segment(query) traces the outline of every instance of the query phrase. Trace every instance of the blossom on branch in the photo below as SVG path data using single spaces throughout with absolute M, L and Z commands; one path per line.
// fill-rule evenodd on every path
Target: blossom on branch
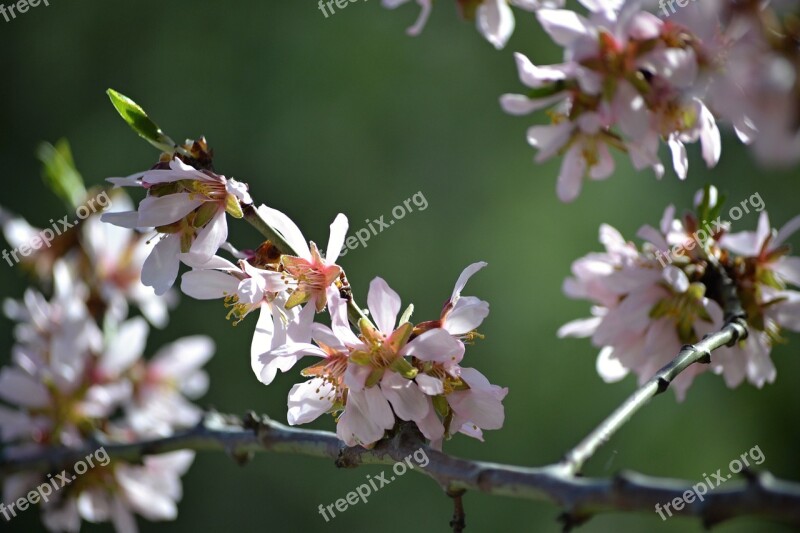
M 788 256 L 787 238 L 800 228 L 800 217 L 796 217 L 779 232 L 771 229 L 766 212 L 762 212 L 757 231 L 730 234 L 724 224 L 709 231 L 711 218 L 720 210 L 713 187 L 697 203 L 697 214 L 689 213 L 677 220 L 672 205 L 667 209 L 658 229 L 644 225 L 637 234 L 646 241 L 640 248 L 625 240 L 618 231 L 607 225 L 600 226 L 600 240 L 606 251 L 592 254 L 573 262 L 572 276 L 564 282 L 564 293 L 571 298 L 586 299 L 593 303 L 592 317 L 571 322 L 559 329 L 559 337 L 590 337 L 593 344 L 601 349 L 597 362 L 598 373 L 607 382 L 619 381 L 632 371 L 637 375 L 640 384 L 673 359 L 683 345 L 695 343 L 705 335 L 723 327 L 727 311 L 720 287 L 720 268 L 734 285 L 750 330 L 749 336 L 735 346 L 721 348 L 715 352 L 709 365 L 694 365 L 679 375 L 673 383 L 677 397 L 682 400 L 696 375 L 708 369 L 723 375 L 728 386 L 733 387 L 746 380 L 758 387 L 775 380 L 776 372 L 770 357 L 771 346 L 781 341 L 781 330 L 800 331 L 800 292 L 789 289 L 789 285 L 800 286 L 800 259 Z
M 147 196 L 139 205 L 137 211 L 103 214 L 103 221 L 127 228 L 155 227 L 159 240 L 144 263 L 141 281 L 154 288 L 157 294 L 163 294 L 173 285 L 182 259 L 197 263 L 208 262 L 226 241 L 228 233 L 226 213 L 238 219 L 243 217 L 241 205 L 253 204 L 246 185 L 207 170 L 198 170 L 175 157 L 167 164 L 161 163 L 155 169 L 123 178 L 109 178 L 109 182 L 118 186 L 141 187 L 147 190 Z
M 16 322 L 12 364 L 0 369 L 0 435 L 6 457 L 22 457 L 50 447 L 83 448 L 97 442 L 134 442 L 149 438 L 164 437 L 199 423 L 203 412 L 189 401 L 202 395 L 208 387 L 208 377 L 201 368 L 211 356 L 215 347 L 208 337 L 186 337 L 166 346 L 148 361 L 143 358 L 148 330 L 147 323 L 140 316 L 120 323 L 106 319 L 102 332 L 86 302 L 90 292 L 66 261 L 59 261 L 53 266 L 54 294 L 50 300 L 30 288 L 22 301 L 5 301 L 5 313 Z M 142 465 L 106 460 L 83 473 L 76 471 L 79 481 L 64 486 L 47 501 L 42 501 L 43 522 L 50 531 L 78 531 L 82 519 L 92 522 L 112 522 L 120 532 L 136 531 L 134 512 L 152 520 L 171 520 L 177 517 L 176 503 L 181 497 L 180 478 L 194 459 L 193 452 L 182 451 L 143 459 Z M 14 502 L 42 483 L 48 483 L 47 472 L 22 472 L 3 479 L 3 501 Z
M 584 178 L 605 179 L 613 172 L 614 164 L 608 148 L 615 148 L 628 154 L 635 169 L 652 168 L 659 179 L 664 173 L 658 154 L 661 139 L 665 140 L 672 151 L 673 165 L 679 177 L 684 180 L 688 167 L 685 144 L 700 141 L 705 162 L 712 168 L 720 158 L 720 135 L 714 116 L 702 100 L 695 95 L 700 71 L 709 61 L 702 46 L 681 28 L 637 8 L 638 3 L 598 2 L 583 0 L 582 4 L 591 11 L 588 18 L 569 10 L 538 10 L 537 16 L 542 26 L 555 43 L 564 48 L 565 63 L 538 67 L 522 54 L 515 54 L 520 78 L 531 91 L 527 94 L 506 94 L 499 101 L 506 112 L 519 115 L 554 106 L 550 114 L 554 125 L 533 127 L 528 132 L 528 142 L 539 150 L 536 160 L 540 162 L 562 153 L 564 158 L 558 180 L 558 197 L 568 203 L 578 196 Z
M 461 292 L 469 277 L 487 264 L 478 262 L 464 270 L 439 319 L 414 325 L 410 322 L 411 307 L 398 319 L 401 307 L 400 297 L 382 278 L 376 278 L 371 282 L 367 302 L 373 322 L 365 318 L 359 320 L 357 333 L 350 328 L 345 301 L 335 292 L 330 298 L 331 327 L 314 323 L 312 330 L 313 343 L 287 343 L 260 356 L 266 367 L 286 371 L 304 357 L 316 357 L 321 361 L 304 369 L 301 373 L 310 379 L 293 387 L 288 398 L 290 424 L 307 423 L 326 413 L 337 415 L 337 434 L 348 445 L 370 446 L 379 440 L 401 420 L 414 422 L 426 438 L 439 448 L 444 438 L 459 431 L 482 440 L 481 429 L 500 429 L 504 419 L 503 399 L 508 390 L 490 384 L 477 370 L 460 367 L 466 348 L 465 342 L 480 336 L 474 331 L 488 314 L 488 304 L 474 297 L 462 297 Z

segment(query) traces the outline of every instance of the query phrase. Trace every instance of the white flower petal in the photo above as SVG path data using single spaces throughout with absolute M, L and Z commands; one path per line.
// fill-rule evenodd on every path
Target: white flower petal
M 288 407 L 287 420 L 290 425 L 295 425 L 308 423 L 314 420 L 332 408 L 335 397 L 335 390 L 329 381 L 317 378 L 294 385 L 288 395 Z
M 459 298 L 456 304 L 446 317 L 442 327 L 449 333 L 454 336 L 463 335 L 478 328 L 489 313 L 489 303 L 478 298 L 469 296 Z
M 514 30 L 515 24 L 514 16 L 512 11 L 506 0 L 484 0 L 478 7 L 476 13 L 476 21 L 479 32 L 497 49 L 502 49 L 507 42 Z
M 180 251 L 180 236 L 176 234 L 172 234 L 161 239 L 155 246 L 145 261 L 142 268 L 141 279 L 142 283 L 153 288 L 157 295 L 163 295 L 172 287 L 178 274 L 180 262 L 178 258 Z
M 235 277 L 226 273 L 214 270 L 193 270 L 183 274 L 181 282 L 181 291 L 191 297 L 200 300 L 220 299 L 230 295 L 236 295 L 240 281 Z
M 130 368 L 143 355 L 149 331 L 148 323 L 140 317 L 136 317 L 121 324 L 117 333 L 101 358 L 98 365 L 101 370 L 110 377 L 118 376 Z
M 140 204 L 138 210 L 139 214 L 138 227 L 155 227 L 167 225 L 180 220 L 204 203 L 200 200 L 194 199 L 190 193 L 177 193 L 161 197 L 149 196 L 144 199 Z
M 326 251 L 325 259 L 328 264 L 334 264 L 339 257 L 346 235 L 349 226 L 346 215 L 339 213 L 330 226 L 330 232 L 328 244 Z
M 270 208 L 265 205 L 261 205 L 257 210 L 260 216 L 275 230 L 285 239 L 287 243 L 297 255 L 297 256 L 307 260 L 311 260 L 311 253 L 308 244 L 299 228 L 287 215 L 277 210 Z
M 386 371 L 379 385 L 385 398 L 389 401 L 398 417 L 404 420 L 416 420 L 424 418 L 428 413 L 428 402 L 425 395 L 413 380 L 409 380 L 392 371 Z
M 219 209 L 212 218 L 197 235 L 189 250 L 188 255 L 193 262 L 202 263 L 210 261 L 215 256 L 221 245 L 227 240 L 228 232 L 226 213 L 224 209 Z
M 370 284 L 367 302 L 375 324 L 384 335 L 389 335 L 394 330 L 397 318 L 401 305 L 401 300 L 398 294 L 388 286 L 385 280 L 377 276 Z

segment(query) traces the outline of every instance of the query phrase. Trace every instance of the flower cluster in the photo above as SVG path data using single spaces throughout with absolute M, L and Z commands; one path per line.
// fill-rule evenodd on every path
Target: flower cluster
M 17 323 L 11 365 L 0 369 L 0 397 L 7 405 L 0 405 L 0 437 L 7 457 L 22 457 L 49 447 L 85 448 L 95 442 L 130 442 L 173 434 L 174 430 L 191 426 L 199 422 L 202 412 L 188 400 L 204 394 L 209 377 L 200 369 L 213 353 L 214 345 L 207 337 L 187 337 L 166 346 L 148 360 L 142 359 L 148 332 L 147 322 L 138 317 L 117 323 L 107 314 L 101 331 L 87 299 L 90 292 L 65 259 L 56 261 L 53 272 L 54 296 L 49 300 L 32 289 L 27 290 L 22 301 L 6 301 L 5 313 Z M 116 462 L 92 469 L 43 504 L 43 522 L 52 531 L 78 531 L 82 519 L 92 522 L 112 521 L 119 531 L 135 531 L 134 512 L 152 520 L 169 520 L 177 517 L 176 502 L 180 497 L 180 478 L 192 462 L 193 453 L 185 451 L 154 457 L 146 457 L 141 465 Z M 4 479 L 3 501 L 14 501 L 45 480 L 45 472 L 23 472 Z
M 701 142 L 703 157 L 708 166 L 714 166 L 719 160 L 721 148 L 720 134 L 714 116 L 695 91 L 701 71 L 710 63 L 705 50 L 689 32 L 631 4 L 622 9 L 614 3 L 583 0 L 583 4 L 591 11 L 588 19 L 570 10 L 539 10 L 537 16 L 544 29 L 557 44 L 565 48 L 565 63 L 538 67 L 522 54 L 515 54 L 521 82 L 531 89 L 529 94 L 506 94 L 501 99 L 501 106 L 511 114 L 524 114 L 556 105 L 551 113 L 553 125 L 532 127 L 528 132 L 528 142 L 539 150 L 536 159 L 540 163 L 558 154 L 564 155 L 557 186 L 558 197 L 567 203 L 579 195 L 584 177 L 599 180 L 606 179 L 613 173 L 614 165 L 610 149 L 615 148 L 627 153 L 636 169 L 652 168 L 659 178 L 665 172 L 658 155 L 661 138 L 665 140 L 671 149 L 674 169 L 680 178 L 686 178 L 688 164 L 685 143 Z
M 779 340 L 782 329 L 800 332 L 800 292 L 788 288 L 800 285 L 800 258 L 789 256 L 788 237 L 800 228 L 800 217 L 795 218 L 779 231 L 771 229 L 766 211 L 762 211 L 757 232 L 730 233 L 726 226 L 713 228 L 705 239 L 696 239 L 704 221 L 714 219 L 711 213 L 720 209 L 713 199 L 716 195 L 712 188 L 706 195 L 698 194 L 697 214 L 689 213 L 677 220 L 672 205 L 665 212 L 659 228 L 644 226 L 637 234 L 646 242 L 640 247 L 626 241 L 613 227 L 602 225 L 599 236 L 606 252 L 590 254 L 572 263 L 572 276 L 563 284 L 566 296 L 593 302 L 592 317 L 567 323 L 559 331 L 559 336 L 591 337 L 592 343 L 601 349 L 597 362 L 598 373 L 606 382 L 618 381 L 633 370 L 641 384 L 676 356 L 682 345 L 692 343 L 723 326 L 726 318 L 721 294 L 719 269 L 723 269 L 735 286 L 747 317 L 750 335 L 735 346 L 715 351 L 710 366 L 694 365 L 679 375 L 673 383 L 678 398 L 682 399 L 695 376 L 708 368 L 723 376 L 728 386 L 735 387 L 745 380 L 759 387 L 775 380 L 776 372 L 770 357 L 771 347 Z M 681 251 L 667 262 L 662 259 L 675 248 Z
M 383 279 L 377 277 L 371 282 L 367 302 L 374 324 L 364 316 L 358 322 L 357 334 L 350 328 L 345 301 L 334 293 L 331 299 L 331 327 L 315 323 L 312 332 L 313 343 L 287 343 L 261 354 L 253 352 L 262 366 L 261 379 L 268 385 L 278 369 L 285 371 L 294 366 L 301 357 L 310 356 L 320 360 L 301 371 L 310 380 L 293 386 L 288 398 L 290 425 L 308 423 L 326 412 L 337 415 L 337 435 L 347 444 L 369 446 L 383 438 L 386 431 L 393 429 L 397 420 L 413 421 L 433 446 L 440 448 L 443 439 L 459 432 L 482 440 L 482 430 L 502 428 L 504 417 L 503 401 L 508 389 L 493 385 L 477 370 L 461 366 L 465 351 L 465 344 L 478 335 L 476 331 L 489 311 L 488 303 L 473 297 L 461 296 L 461 291 L 472 274 L 484 267 L 486 263 L 476 263 L 464 270 L 438 320 L 414 324 L 410 322 L 412 306 L 398 319 L 402 301 Z
M 530 127 L 527 137 L 529 143 L 539 151 L 535 160 L 540 163 L 558 154 L 564 156 L 557 182 L 559 199 L 568 203 L 578 197 L 584 179 L 604 180 L 614 171 L 611 148 L 627 154 L 636 170 L 651 168 L 659 179 L 665 172 L 658 154 L 662 141 L 669 147 L 675 172 L 683 180 L 689 171 L 686 145 L 699 141 L 706 166 L 715 167 L 721 155 L 721 138 L 717 124 L 718 118 L 731 124 L 742 141 L 754 145 L 757 156 L 772 164 L 797 162 L 800 152 L 800 139 L 798 97 L 800 93 L 800 53 L 797 48 L 798 24 L 781 2 L 765 3 L 695 2 L 661 18 L 642 8 L 642 1 L 579 0 L 589 12 L 587 17 L 567 9 L 541 9 L 535 12 L 540 24 L 556 44 L 564 48 L 564 63 L 537 67 L 522 53 L 515 56 L 521 82 L 530 90 L 525 94 L 503 94 L 500 106 L 509 114 L 525 115 L 548 107 L 552 125 Z
M 304 356 L 320 357 L 323 361 L 302 371 L 310 380 L 294 387 L 289 394 L 289 424 L 308 423 L 326 412 L 336 415 L 339 438 L 349 445 L 373 445 L 400 420 L 414 422 L 433 444 L 440 447 L 443 439 L 458 431 L 482 439 L 482 429 L 500 429 L 504 419 L 503 399 L 508 391 L 492 384 L 478 371 L 460 366 L 468 342 L 480 336 L 475 331 L 488 314 L 488 302 L 460 295 L 468 279 L 487 264 L 479 262 L 465 269 L 439 319 L 414 325 L 410 321 L 411 308 L 398 320 L 400 298 L 380 277 L 372 282 L 368 297 L 369 318 L 353 303 L 352 290 L 341 266 L 337 264 L 348 228 L 348 219 L 340 213 L 332 223 L 325 252 L 307 240 L 289 216 L 265 205 L 254 208 L 245 185 L 190 165 L 176 155 L 155 169 L 126 178 L 110 178 L 115 185 L 144 187 L 148 194 L 135 210 L 103 215 L 107 222 L 127 227 L 155 226 L 162 238 L 143 265 L 143 278 L 159 291 L 167 291 L 177 279 L 180 261 L 192 268 L 181 276 L 181 292 L 200 300 L 223 300 L 235 325 L 255 311 L 258 315 L 251 346 L 251 366 L 261 383 L 271 384 L 278 371 L 287 372 Z M 225 213 L 241 215 L 241 203 L 274 235 L 255 250 L 239 250 L 226 241 Z M 316 322 L 316 317 L 327 309 L 331 319 L 331 328 Z M 232 261 L 216 254 L 220 249 L 230 253 Z M 208 230 L 215 223 L 223 229 Z
M 326 412 L 337 415 L 337 433 L 347 445 L 373 445 L 395 426 L 396 419 L 415 422 L 426 437 L 439 447 L 443 438 L 459 431 L 482 439 L 481 429 L 500 429 L 504 419 L 502 402 L 507 390 L 490 384 L 477 370 L 460 367 L 465 351 L 465 342 L 477 337 L 476 330 L 488 313 L 488 303 L 460 293 L 470 276 L 486 264 L 478 262 L 464 270 L 439 320 L 412 325 L 409 311 L 398 321 L 400 298 L 380 277 L 372 282 L 367 300 L 372 321 L 363 314 L 357 322 L 357 334 L 350 329 L 348 314 L 351 287 L 337 262 L 348 226 L 346 216 L 339 214 L 332 224 L 326 253 L 322 255 L 314 242 L 307 242 L 294 222 L 282 212 L 261 205 L 256 212 L 297 255 L 277 253 L 269 242 L 254 252 L 237 252 L 238 264 L 218 256 L 182 275 L 181 291 L 197 299 L 223 299 L 230 310 L 229 315 L 239 321 L 253 311 L 260 312 L 251 347 L 251 367 L 261 383 L 271 384 L 278 371 L 287 372 L 304 356 L 319 357 L 322 361 L 302 371 L 309 380 L 292 388 L 288 400 L 288 422 L 293 425 L 310 422 Z M 315 322 L 315 316 L 327 308 L 331 318 L 331 328 Z
M 118 186 L 141 187 L 146 188 L 147 196 L 140 204 L 138 210 L 105 214 L 102 220 L 124 228 L 156 228 L 160 239 L 144 262 L 141 278 L 145 285 L 153 287 L 158 295 L 166 293 L 176 280 L 181 260 L 190 265 L 208 262 L 215 255 L 227 238 L 227 214 L 239 218 L 243 218 L 242 205 L 252 204 L 246 185 L 208 170 L 198 170 L 176 157 L 170 161 L 161 163 L 151 170 L 123 178 L 109 178 L 110 182 Z M 194 148 L 205 153 L 205 142 L 197 141 Z
M 443 440 L 458 431 L 482 439 L 482 429 L 500 429 L 504 420 L 503 400 L 508 390 L 491 384 L 478 370 L 461 367 L 467 343 L 480 336 L 475 330 L 488 314 L 488 302 L 460 295 L 468 279 L 487 264 L 476 263 L 465 269 L 439 319 L 415 324 L 410 323 L 412 306 L 398 321 L 400 298 L 380 277 L 372 282 L 368 297 L 369 318 L 354 301 L 350 284 L 338 261 L 349 226 L 346 216 L 340 213 L 331 224 L 329 238 L 324 252 L 306 238 L 288 215 L 265 205 L 254 206 L 246 185 L 211 172 L 211 153 L 204 139 L 164 155 L 154 169 L 125 178 L 109 178 L 114 185 L 143 187 L 148 192 L 136 210 L 105 214 L 102 220 L 127 228 L 155 227 L 161 239 L 144 262 L 142 279 L 159 293 L 169 290 L 176 280 L 181 262 L 192 268 L 181 276 L 181 292 L 200 300 L 222 300 L 235 326 L 253 312 L 259 314 L 251 344 L 251 367 L 261 383 L 271 384 L 278 371 L 287 372 L 304 356 L 320 357 L 323 361 L 302 371 L 310 380 L 293 388 L 289 395 L 289 424 L 306 423 L 327 412 L 337 416 L 338 436 L 349 445 L 372 446 L 400 420 L 413 422 L 433 444 L 440 447 Z M 255 250 L 239 250 L 227 241 L 226 213 L 241 218 L 247 209 L 247 218 L 269 238 Z M 315 318 L 327 309 L 332 327 L 320 324 Z M 223 249 L 232 259 L 216 254 Z
M 733 125 L 740 140 L 751 146 L 757 158 L 768 165 L 791 165 L 800 161 L 800 55 L 800 24 L 798 24 L 796 3 L 782 0 L 771 0 L 767 2 L 712 2 L 701 10 L 699 5 L 677 15 L 676 20 L 713 45 L 714 51 L 724 55 L 724 67 L 713 74 L 708 90 L 714 112 Z M 726 29 L 709 36 L 711 29 L 721 27 Z
M 92 215 L 73 225 L 62 221 L 63 231 L 41 230 L 7 211 L 0 208 L 0 224 L 8 243 L 20 248 L 46 236 L 45 244 L 23 258 L 22 263 L 51 297 L 29 287 L 20 301 L 8 300 L 4 303 L 5 314 L 16 323 L 10 364 L 0 369 L 0 441 L 5 459 L 22 458 L 54 448 L 84 449 L 114 443 L 129 443 L 172 435 L 176 430 L 197 425 L 203 412 L 190 401 L 205 393 L 209 378 L 201 368 L 215 350 L 209 337 L 186 337 L 164 347 L 148 360 L 143 357 L 150 324 L 164 328 L 177 295 L 170 290 L 161 295 L 142 283 L 141 273 L 153 246 L 143 233 L 101 222 L 100 216 Z M 193 451 L 182 451 L 156 456 L 146 456 L 137 464 L 109 460 L 81 474 L 41 504 L 44 525 L 51 531 L 79 531 L 82 520 L 113 523 L 118 531 L 136 531 L 135 513 L 151 520 L 171 520 L 177 517 L 177 502 L 181 496 L 180 478 L 193 462 Z M 102 196 L 105 215 L 114 218 L 134 207 L 123 191 L 87 191 L 73 163 L 68 145 L 62 141 L 48 153 L 60 158 L 58 166 L 43 158 L 52 188 L 80 213 L 82 205 Z M 27 471 L 4 477 L 2 501 L 12 503 L 46 480 L 47 472 Z M 143 315 L 129 319 L 131 304 Z
M 64 260 L 75 276 L 81 280 L 88 292 L 86 300 L 91 308 L 102 307 L 113 320 L 119 322 L 128 316 L 129 304 L 135 305 L 152 325 L 161 328 L 167 325 L 170 310 L 176 302 L 175 293 L 168 292 L 160 296 L 151 288 L 142 283 L 141 276 L 143 265 L 152 247 L 144 235 L 135 231 L 103 223 L 98 216 L 92 216 L 81 222 L 80 228 L 68 230 L 56 236 L 52 242 L 24 258 L 23 266 L 30 268 L 38 279 L 46 286 L 51 285 L 54 263 Z M 29 243 L 41 234 L 41 230 L 31 225 L 27 221 L 0 208 L 0 225 L 7 241 L 11 246 L 16 247 Z M 109 196 L 113 201 L 105 215 L 114 216 L 118 212 L 132 209 L 131 199 L 121 191 L 112 191 Z

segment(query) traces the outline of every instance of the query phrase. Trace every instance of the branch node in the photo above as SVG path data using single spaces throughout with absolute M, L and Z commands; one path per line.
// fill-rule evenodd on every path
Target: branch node
M 670 384 L 670 381 L 665 378 L 659 375 L 657 385 L 658 389 L 658 393 L 662 393 L 667 390 Z
M 338 455 L 334 463 L 337 468 L 356 468 L 361 462 L 359 456 L 359 449 L 358 445 L 353 447 L 344 447 L 340 448 Z
M 258 430 L 267 425 L 269 418 L 265 415 L 259 415 L 253 411 L 248 411 L 244 416 L 242 420 L 242 424 L 245 429 Z
M 726 345 L 728 347 L 733 347 L 739 342 L 746 339 L 749 333 L 747 326 L 746 319 L 744 316 L 735 316 L 728 321 L 728 325 L 734 327 L 735 333 L 731 339 Z
M 575 528 L 580 526 L 587 522 L 591 517 L 591 515 L 586 513 L 581 513 L 574 511 L 564 511 L 559 515 L 557 520 L 562 523 L 562 530 L 564 533 L 568 533 Z
M 227 450 L 228 454 L 234 461 L 237 465 L 241 466 L 245 466 L 254 459 L 254 451 L 238 451 L 234 449 Z

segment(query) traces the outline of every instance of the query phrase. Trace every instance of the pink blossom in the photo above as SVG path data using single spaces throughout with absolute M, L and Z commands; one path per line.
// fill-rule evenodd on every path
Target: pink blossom
M 715 351 L 710 365 L 693 365 L 673 382 L 678 399 L 683 398 L 695 375 L 709 369 L 724 376 L 727 386 L 735 387 L 746 379 L 758 387 L 775 380 L 776 372 L 769 356 L 772 345 L 778 340 L 781 329 L 800 330 L 800 292 L 787 289 L 788 285 L 800 286 L 800 260 L 787 256 L 786 239 L 800 227 L 800 217 L 795 218 L 779 231 L 771 230 L 765 211 L 761 215 L 758 231 L 728 234 L 724 228 L 690 250 L 684 250 L 681 258 L 659 261 L 659 254 L 669 254 L 673 247 L 695 241 L 686 225 L 697 227 L 697 219 L 688 215 L 682 220 L 674 219 L 674 207 L 666 210 L 658 229 L 644 225 L 637 234 L 647 240 L 640 250 L 607 225 L 601 228 L 601 240 L 607 252 L 591 254 L 573 263 L 573 276 L 564 283 L 564 292 L 571 297 L 593 301 L 592 317 L 567 323 L 559 331 L 559 337 L 591 337 L 593 344 L 600 348 L 597 364 L 598 372 L 605 381 L 617 381 L 633 371 L 642 383 L 677 355 L 681 347 L 720 329 L 725 324 L 720 303 L 708 297 L 702 274 L 708 266 L 708 255 L 721 262 L 735 285 L 747 316 L 750 335 L 736 346 Z M 716 205 L 715 192 L 712 188 L 710 206 Z M 722 247 L 736 256 L 723 255 Z
M 536 16 L 553 41 L 564 48 L 565 63 L 539 67 L 520 54 L 515 54 L 521 82 L 531 89 L 529 94 L 506 94 L 501 97 L 501 105 L 507 113 L 519 115 L 554 106 L 552 126 L 533 126 L 528 132 L 529 143 L 539 150 L 536 161 L 542 162 L 558 154 L 564 157 L 558 180 L 558 197 L 565 202 L 573 201 L 580 192 L 583 178 L 605 179 L 615 170 L 610 148 L 626 152 L 637 170 L 652 168 L 659 179 L 664 174 L 658 153 L 661 138 L 666 139 L 672 151 L 674 168 L 681 179 L 685 178 L 688 168 L 685 144 L 700 141 L 705 164 L 714 167 L 720 158 L 721 140 L 714 116 L 705 104 L 695 93 L 701 61 L 694 43 L 676 29 L 649 13 L 635 9 L 635 3 L 622 10 L 622 2 L 585 1 L 584 5 L 590 10 L 588 18 L 569 10 L 540 9 Z
M 208 171 L 197 170 L 176 158 L 169 163 L 169 168 L 159 168 L 124 178 L 108 178 L 110 182 L 120 186 L 141 186 L 148 191 L 147 197 L 141 202 L 137 211 L 103 214 L 102 220 L 125 228 L 138 228 L 155 227 L 160 235 L 160 239 L 144 263 L 142 273 L 143 284 L 154 287 L 157 294 L 163 294 L 171 287 L 177 276 L 181 254 L 195 263 L 202 263 L 211 259 L 226 240 L 228 235 L 226 213 L 239 218 L 243 217 L 240 204 L 252 204 L 246 185 Z
M 488 314 L 488 303 L 473 297 L 461 294 L 470 277 L 487 263 L 474 263 L 462 272 L 438 320 L 419 323 L 416 327 L 408 321 L 397 323 L 401 305 L 399 295 L 380 278 L 374 279 L 370 286 L 367 303 L 374 324 L 365 318 L 358 323 L 358 336 L 349 327 L 346 302 L 336 293 L 330 294 L 331 327 L 314 323 L 312 330 L 313 343 L 291 341 L 261 354 L 262 372 L 259 378 L 266 383 L 271 382 L 277 370 L 288 371 L 303 357 L 314 357 L 319 361 L 301 371 L 308 380 L 293 387 L 288 398 L 290 424 L 308 423 L 325 413 L 340 413 L 337 420 L 337 434 L 347 444 L 369 446 L 383 437 L 385 432 L 393 428 L 397 419 L 415 422 L 422 432 L 436 446 L 440 446 L 447 430 L 436 410 L 451 409 L 448 403 L 451 393 L 455 403 L 452 417 L 459 425 L 452 428 L 480 438 L 479 428 L 498 429 L 503 423 L 502 400 L 508 390 L 493 386 L 477 371 L 467 368 L 468 380 L 462 379 L 461 361 L 465 350 L 464 341 L 479 337 L 475 330 Z M 409 309 L 403 315 L 404 321 L 411 317 Z

